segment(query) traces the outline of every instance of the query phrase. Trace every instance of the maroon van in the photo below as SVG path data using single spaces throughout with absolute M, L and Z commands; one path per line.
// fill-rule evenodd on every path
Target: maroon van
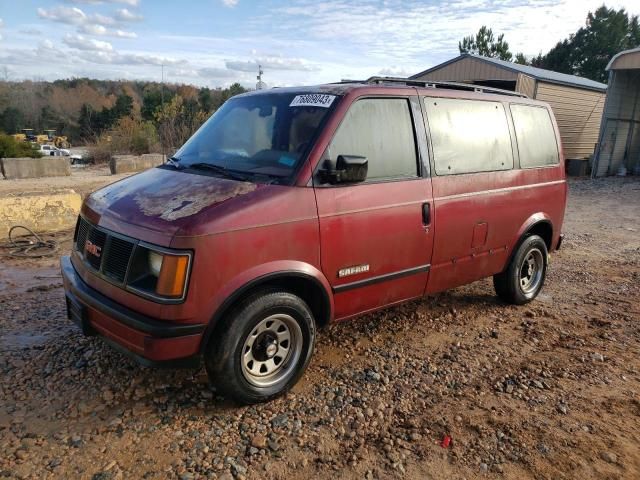
M 317 327 L 492 276 L 497 294 L 506 302 L 520 305 L 533 300 L 543 287 L 549 252 L 559 248 L 567 193 L 563 155 L 556 124 L 549 105 L 509 92 L 480 87 L 374 78 L 367 81 L 258 91 L 235 97 L 226 102 L 166 164 L 112 184 L 90 195 L 85 201 L 76 227 L 73 252 L 61 260 L 69 316 L 88 335 L 95 334 L 145 365 L 199 365 L 202 359 L 217 391 L 244 403 L 264 401 L 285 392 L 299 379 L 311 359 Z

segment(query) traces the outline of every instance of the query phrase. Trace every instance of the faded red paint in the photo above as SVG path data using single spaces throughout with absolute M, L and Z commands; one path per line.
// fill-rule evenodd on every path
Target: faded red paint
M 562 151 L 560 165 L 543 168 L 416 179 L 394 182 L 313 189 L 310 177 L 349 106 L 362 96 L 482 98 L 509 102 L 511 98 L 475 93 L 402 87 L 349 85 L 325 87 L 323 91 L 343 95 L 292 186 L 252 184 L 155 168 L 114 184 L 91 195 L 82 206 L 82 216 L 97 225 L 156 245 L 193 251 L 193 265 L 185 303 L 165 305 L 134 295 L 93 275 L 74 252 L 71 259 L 76 272 L 86 284 L 117 303 L 148 317 L 184 324 L 209 324 L 223 305 L 238 290 L 264 276 L 280 272 L 294 272 L 316 280 L 327 295 L 330 320 L 341 320 L 383 307 L 486 277 L 502 271 L 519 237 L 536 221 L 548 220 L 553 227 L 552 251 L 557 244 L 562 226 L 567 191 Z M 165 339 L 154 338 L 125 326 L 94 310 L 90 315 L 93 327 L 103 335 L 146 358 L 164 360 L 185 357 L 202 350 L 202 335 Z M 342 285 L 428 264 L 431 270 L 334 294 Z M 338 269 L 369 263 L 369 271 L 338 279 Z M 423 226 L 421 205 L 431 203 L 431 225 Z

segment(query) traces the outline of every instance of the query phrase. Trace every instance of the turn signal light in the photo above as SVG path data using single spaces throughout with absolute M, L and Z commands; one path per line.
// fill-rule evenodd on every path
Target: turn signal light
M 164 255 L 156 287 L 156 294 L 169 297 L 178 297 L 182 296 L 187 278 L 187 273 L 189 260 L 189 256 L 177 255 Z

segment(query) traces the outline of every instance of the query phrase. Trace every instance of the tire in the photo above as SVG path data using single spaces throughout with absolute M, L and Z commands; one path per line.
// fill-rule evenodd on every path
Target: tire
M 242 404 L 250 404 L 268 401 L 285 393 L 299 380 L 309 363 L 315 346 L 316 328 L 314 318 L 307 304 L 300 298 L 286 291 L 267 290 L 247 297 L 227 316 L 220 332 L 212 337 L 205 351 L 205 364 L 209 378 L 219 393 Z
M 532 235 L 525 238 L 517 249 L 505 271 L 493 277 L 494 288 L 498 296 L 507 303 L 518 305 L 523 305 L 532 301 L 538 295 L 544 284 L 546 276 L 548 251 L 544 241 L 540 236 Z

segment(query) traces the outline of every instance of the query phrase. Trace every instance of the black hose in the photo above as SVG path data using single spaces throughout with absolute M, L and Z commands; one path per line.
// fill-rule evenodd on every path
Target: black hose
M 59 242 L 54 239 L 46 239 L 34 232 L 30 228 L 20 225 L 16 225 L 10 228 L 8 235 L 8 241 L 0 243 L 0 249 L 8 250 L 8 253 L 0 253 L 0 256 L 19 258 L 40 258 L 52 256 L 58 252 L 59 246 Z M 29 233 L 14 237 L 14 231 L 18 229 L 24 230 Z

